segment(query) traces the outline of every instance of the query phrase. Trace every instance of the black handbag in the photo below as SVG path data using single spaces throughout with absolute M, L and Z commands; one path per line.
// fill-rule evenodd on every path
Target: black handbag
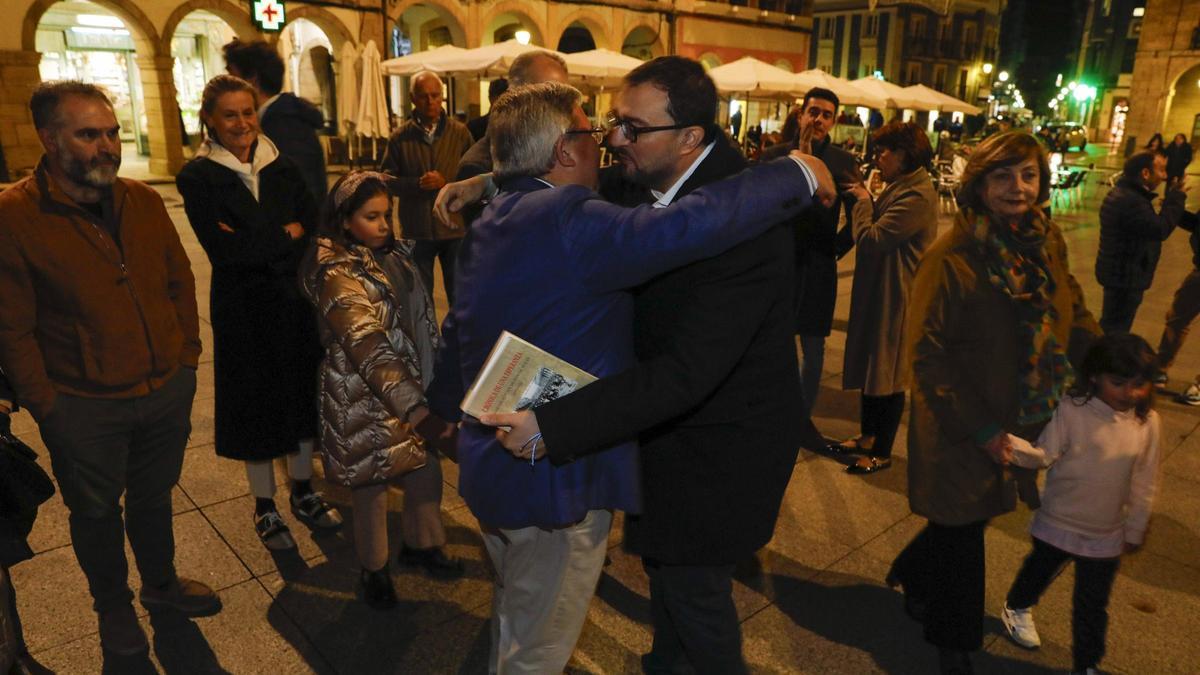
M 49 476 L 36 462 L 38 455 L 34 450 L 9 433 L 0 433 L 0 518 L 8 520 L 22 519 L 36 513 L 38 507 L 55 494 L 55 487 Z

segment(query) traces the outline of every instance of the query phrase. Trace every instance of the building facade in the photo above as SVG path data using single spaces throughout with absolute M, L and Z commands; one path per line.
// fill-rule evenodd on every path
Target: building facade
M 1126 124 L 1127 144 L 1142 145 L 1156 132 L 1161 132 L 1168 141 L 1175 133 L 1182 133 L 1194 143 L 1200 142 L 1200 0 L 1146 0 L 1129 89 L 1129 109 Z
M 448 44 L 469 48 L 490 44 L 527 32 L 530 43 L 573 52 L 598 46 L 643 58 L 680 53 L 713 67 L 749 55 L 793 71 L 808 67 L 812 0 L 570 0 L 327 0 L 311 3 L 285 1 L 288 25 L 281 33 L 259 33 L 251 19 L 247 0 L 6 0 L 0 3 L 0 22 L 15 29 L 0 32 L 0 145 L 9 174 L 15 177 L 31 170 L 42 153 L 27 107 L 31 92 L 42 79 L 73 76 L 103 84 L 115 91 L 128 140 L 148 156 L 151 173 L 174 174 L 185 162 L 185 131 L 196 131 L 197 85 L 220 70 L 219 42 L 231 37 L 273 40 L 289 59 L 289 87 L 332 114 L 340 54 L 345 44 L 360 46 L 374 39 L 385 58 Z M 479 101 L 479 87 L 463 81 L 454 98 L 458 111 L 469 112 Z M 87 16 L 91 24 L 80 24 L 79 16 Z
M 874 75 L 903 86 L 922 84 L 985 108 L 991 82 L 983 66 L 996 63 L 1001 18 L 1007 0 L 815 0 L 813 10 L 813 39 L 809 53 L 809 62 L 831 74 L 851 80 Z
M 1145 0 L 1091 0 L 1088 7 L 1073 81 L 1096 88 L 1095 99 L 1087 102 L 1087 109 L 1081 120 L 1089 129 L 1092 141 L 1119 144 L 1124 140 L 1127 118 L 1130 105 L 1130 88 L 1145 9 Z

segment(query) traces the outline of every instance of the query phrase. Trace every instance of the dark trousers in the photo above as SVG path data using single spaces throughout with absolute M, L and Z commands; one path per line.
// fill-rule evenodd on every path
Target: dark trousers
M 930 522 L 899 555 L 892 566 L 892 573 L 902 584 L 906 593 L 926 606 L 925 639 L 936 647 L 969 652 L 982 647 L 985 586 L 984 534 L 988 520 L 960 526 L 947 526 Z
M 427 291 L 432 299 L 434 284 L 434 258 L 438 259 L 441 266 L 444 286 L 449 304 L 453 307 L 454 299 L 454 276 L 456 262 L 462 239 L 457 238 L 438 240 L 416 240 L 413 251 L 413 258 Z
M 649 674 L 668 674 L 690 666 L 697 674 L 738 675 L 749 672 L 742 657 L 740 626 L 732 597 L 733 565 L 696 566 L 664 564 L 645 558 L 643 564 L 649 578 L 653 640 L 651 652 L 643 658 L 643 670 Z
M 1200 270 L 1193 269 L 1185 278 L 1175 293 L 1172 304 L 1166 316 L 1165 324 L 1158 348 L 1159 366 L 1165 371 L 1170 368 L 1188 334 L 1190 325 L 1200 313 Z
M 801 383 L 804 399 L 804 415 L 809 416 L 814 408 L 819 390 L 823 369 L 825 349 L 825 336 L 819 335 L 800 335 L 800 344 L 802 357 L 800 361 L 800 373 Z
M 28 651 L 24 638 L 15 595 L 15 588 L 8 567 L 0 566 L 0 600 L 3 604 L 0 610 L 5 616 L 0 621 L 0 631 L 6 628 L 3 622 L 7 621 L 12 632 L 12 636 L 7 636 L 0 632 L 0 644 L 6 637 L 12 637 L 16 642 L 7 646 L 12 656 L 20 656 Z M 0 651 L 0 657 L 4 653 Z
M 1135 316 L 1144 294 L 1144 289 L 1140 289 L 1113 287 L 1104 287 L 1102 313 L 1099 322 L 1104 334 L 1125 333 L 1130 332 Z
M 862 435 L 875 437 L 870 454 L 875 457 L 890 457 L 896 434 L 902 417 L 905 401 L 905 392 L 900 392 L 886 396 L 875 396 L 861 395 L 861 420 L 860 427 Z
M 1073 594 L 1072 627 L 1074 671 L 1083 671 L 1098 664 L 1104 654 L 1108 619 L 1107 609 L 1112 588 L 1119 565 L 1119 558 L 1100 559 L 1077 556 L 1053 546 L 1034 537 L 1033 549 L 1026 558 L 1007 596 L 1008 607 L 1015 609 L 1026 609 L 1035 605 L 1043 593 L 1071 559 L 1075 561 L 1075 584 Z
M 96 611 L 103 612 L 130 603 L 133 597 L 128 585 L 128 570 L 123 540 L 127 534 L 144 585 L 161 586 L 175 578 L 171 491 L 180 476 L 186 442 L 190 432 L 190 415 L 196 384 L 196 371 L 183 367 L 162 388 L 146 396 L 130 399 L 95 399 L 59 394 L 52 412 L 40 424 L 40 434 L 50 454 L 53 470 L 68 510 L 73 549 L 88 582 Z M 119 500 L 125 495 L 125 514 Z

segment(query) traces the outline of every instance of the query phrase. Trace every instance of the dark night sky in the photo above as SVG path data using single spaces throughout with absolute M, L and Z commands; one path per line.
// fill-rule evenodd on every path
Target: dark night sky
M 1058 92 L 1054 82 L 1059 73 L 1064 74 L 1064 83 L 1073 76 L 1089 0 L 1010 0 L 1002 21 L 1000 65 L 1011 73 L 1016 84 L 1023 94 L 1028 107 L 1038 113 L 1046 112 L 1046 103 Z

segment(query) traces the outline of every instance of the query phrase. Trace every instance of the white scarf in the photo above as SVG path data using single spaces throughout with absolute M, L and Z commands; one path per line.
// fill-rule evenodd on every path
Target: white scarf
M 279 155 L 277 148 L 270 139 L 260 133 L 257 138 L 257 144 L 254 150 L 249 163 L 242 162 L 227 149 L 212 137 L 206 138 L 196 154 L 197 157 L 206 158 L 230 169 L 236 173 L 252 194 L 255 200 L 259 201 L 259 175 L 263 169 L 274 161 Z

